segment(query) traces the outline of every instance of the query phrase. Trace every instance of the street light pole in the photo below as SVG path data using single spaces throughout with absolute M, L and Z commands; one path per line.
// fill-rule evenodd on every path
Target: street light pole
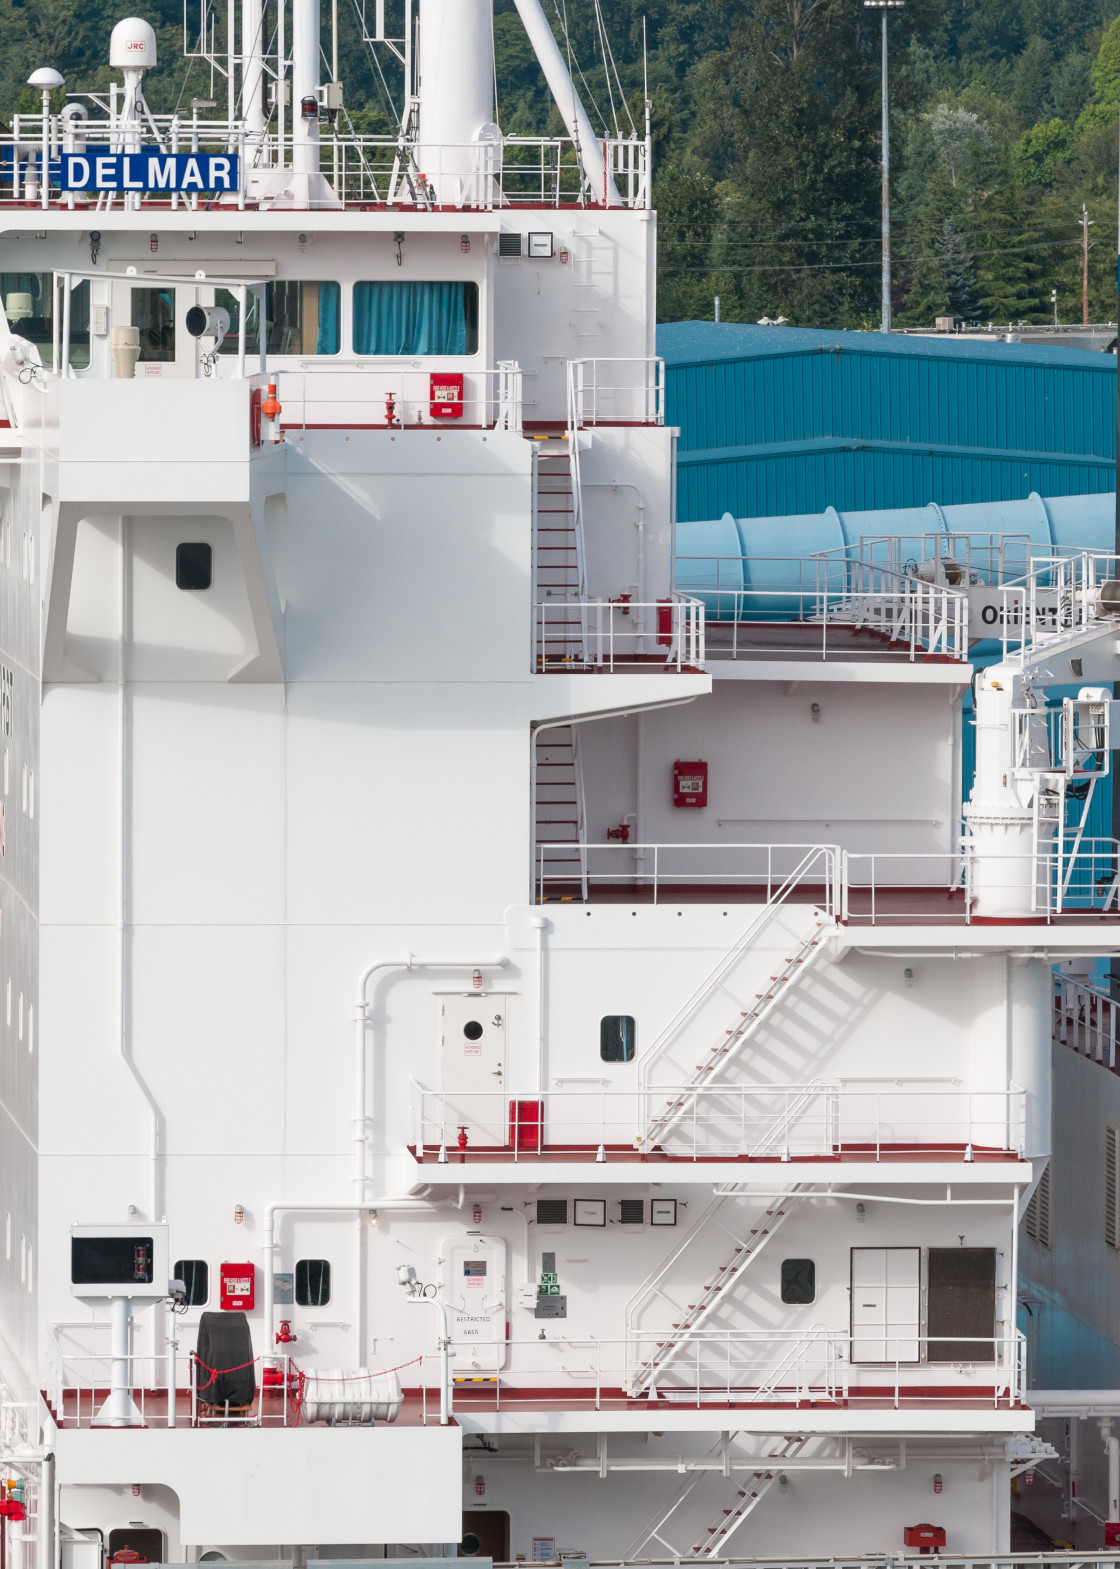
M 881 11 L 881 221 L 882 243 L 881 296 L 881 333 L 891 333 L 891 244 L 890 221 L 889 103 L 888 80 L 888 11 L 903 8 L 906 0 L 863 0 L 864 9 Z

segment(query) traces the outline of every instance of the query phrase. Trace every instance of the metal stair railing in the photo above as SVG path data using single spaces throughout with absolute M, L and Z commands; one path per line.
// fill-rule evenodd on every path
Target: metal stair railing
M 629 1380 L 631 1398 L 644 1388 L 653 1391 L 659 1378 L 670 1368 L 695 1334 L 717 1308 L 726 1302 L 743 1275 L 780 1228 L 798 1202 L 798 1189 L 793 1187 L 783 1201 L 774 1201 L 757 1216 L 758 1223 L 741 1236 L 717 1220 L 716 1216 L 723 1203 L 735 1195 L 728 1193 L 720 1195 L 705 1211 L 688 1235 L 631 1301 L 627 1311 L 627 1331 L 634 1333 L 633 1314 L 640 1310 L 642 1299 L 655 1292 L 678 1311 L 687 1316 L 684 1322 L 672 1324 L 672 1329 L 684 1332 L 675 1338 L 671 1330 Z M 715 1272 L 700 1292 L 697 1301 L 679 1308 L 660 1286 L 660 1282 L 683 1253 L 687 1244 L 702 1235 L 712 1221 L 727 1233 L 735 1245 L 727 1261 L 717 1265 Z
M 710 1047 L 707 1059 L 697 1063 L 680 1097 L 666 1102 L 666 1110 L 649 1117 L 645 1134 L 637 1137 L 636 1144 L 653 1148 L 686 1116 L 696 1101 L 698 1091 L 714 1082 L 738 1057 L 742 1049 L 788 995 L 789 983 L 804 976 L 823 952 L 822 922 L 818 922 L 815 929 L 787 959 L 777 974 L 769 977 L 770 990 L 755 994 L 755 1007 L 740 1011 L 740 1021 L 734 1028 L 724 1030 L 725 1039 Z
M 708 1473 L 697 1469 L 684 1479 L 668 1506 L 656 1517 L 655 1521 L 636 1536 L 623 1555 L 624 1560 L 636 1559 L 650 1543 L 656 1541 L 666 1548 L 672 1557 L 679 1556 L 676 1547 L 660 1533 Z M 723 1447 L 723 1437 L 708 1451 L 708 1459 Z
M 832 915 L 838 906 L 837 873 L 837 854 L 834 846 L 816 845 L 809 848 L 768 899 L 760 911 L 665 1026 L 644 1055 L 640 1065 L 644 1090 L 647 1094 L 656 1088 L 650 1082 L 651 1071 L 663 1060 L 672 1064 L 678 1074 L 686 1071 L 671 1057 L 671 1049 L 702 1006 L 711 999 L 745 954 L 753 947 L 764 930 L 778 917 L 793 893 L 815 873 L 819 874 L 825 890 L 823 908 L 826 915 Z M 800 934 L 791 931 L 790 935 L 800 938 Z
M 691 1555 L 702 1558 L 714 1558 L 758 1505 L 773 1485 L 781 1469 L 779 1464 L 772 1469 L 760 1468 L 754 1472 L 754 1479 L 759 1485 L 749 1492 L 747 1488 L 738 1489 L 739 1502 L 724 1512 L 724 1518 L 718 1525 L 708 1528 L 708 1541 L 693 1546 Z M 799 1434 L 786 1439 L 782 1449 L 769 1458 L 778 1461 L 790 1458 L 798 1453 L 808 1440 L 808 1436 Z

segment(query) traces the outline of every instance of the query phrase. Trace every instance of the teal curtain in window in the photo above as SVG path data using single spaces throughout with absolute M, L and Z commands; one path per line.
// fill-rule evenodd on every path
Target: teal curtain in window
M 461 355 L 477 351 L 477 285 L 469 283 L 403 282 L 359 282 L 354 285 L 353 298 L 354 312 L 353 351 L 362 355 Z
M 340 285 L 335 282 L 322 282 L 318 288 L 318 326 L 316 340 L 315 353 L 321 355 L 338 353 L 340 345 Z

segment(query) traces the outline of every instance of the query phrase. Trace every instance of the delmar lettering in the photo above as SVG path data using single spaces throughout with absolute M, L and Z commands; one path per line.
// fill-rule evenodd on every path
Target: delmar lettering
M 231 193 L 239 189 L 239 156 L 232 154 L 172 154 L 159 151 L 112 152 L 109 148 L 90 148 L 82 153 L 62 153 L 58 160 L 58 182 L 62 190 L 133 191 L 177 191 Z

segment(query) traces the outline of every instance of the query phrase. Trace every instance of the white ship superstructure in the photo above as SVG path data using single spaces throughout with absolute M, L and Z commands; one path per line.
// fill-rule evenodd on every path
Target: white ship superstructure
M 495 125 L 490 0 L 422 0 L 374 43 L 405 68 L 399 135 L 345 134 L 339 84 L 321 81 L 318 6 L 246 3 L 229 21 L 224 117 L 150 115 L 142 96 L 155 38 L 141 21 L 113 33 L 119 91 L 45 101 L 2 142 L 2 505 L 0 1287 L 8 1548 L 18 1569 L 120 1562 L 438 1556 L 803 1557 L 936 1547 L 982 1555 L 1008 1550 L 1009 1481 L 1040 1458 L 1015 1320 L 1018 1220 L 1049 1153 L 1052 964 L 1120 948 L 1114 846 L 1085 837 L 1086 802 L 1111 765 L 1119 603 L 1111 557 L 1032 558 L 1024 539 L 925 534 L 801 561 L 794 530 L 779 561 L 674 560 L 673 445 L 653 343 L 655 235 L 645 134 L 598 139 L 537 0 L 517 0 L 567 134 L 511 138 Z M 969 644 L 997 629 L 1004 647 L 975 685 L 978 768 L 962 849 L 961 782 Z

